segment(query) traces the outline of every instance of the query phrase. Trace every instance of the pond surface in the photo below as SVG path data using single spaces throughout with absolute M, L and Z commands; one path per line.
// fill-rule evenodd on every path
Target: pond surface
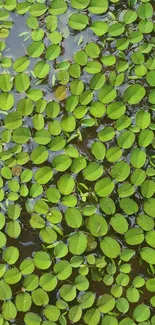
M 155 123 L 155 61 L 154 52 L 155 42 L 154 33 L 155 5 L 153 0 L 78 0 L 26 1 L 6 0 L 0 3 L 0 51 L 1 55 L 0 74 L 0 244 L 1 251 L 0 276 L 0 301 L 1 307 L 0 324 L 29 325 L 81 324 L 96 325 L 155 325 L 155 224 L 155 141 L 154 137 Z

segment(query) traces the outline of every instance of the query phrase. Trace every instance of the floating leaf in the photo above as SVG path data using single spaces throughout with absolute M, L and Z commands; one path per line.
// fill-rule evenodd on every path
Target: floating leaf
M 108 7 L 108 1 L 106 0 L 102 0 L 101 2 L 97 0 L 90 0 L 89 11 L 94 14 L 102 14 L 107 11 Z
M 30 294 L 26 292 L 22 293 L 17 294 L 16 298 L 15 299 L 15 303 L 17 310 L 18 311 L 22 312 L 26 312 L 30 309 L 32 302 L 32 300 Z
M 35 3 L 37 4 L 32 4 L 30 10 L 31 11 L 29 11 L 32 16 L 37 17 L 43 15 L 46 11 L 47 9 L 45 4 L 41 3 Z
M 72 29 L 79 30 L 83 30 L 86 26 L 88 23 L 88 16 L 84 15 L 86 14 L 79 13 L 75 13 L 71 15 L 69 19 L 69 25 Z
M 95 187 L 95 191 L 100 197 L 104 197 L 108 196 L 112 192 L 114 188 L 114 184 L 110 178 L 106 177 L 107 178 L 104 178 L 96 182 Z
M 132 85 L 127 88 L 124 93 L 124 97 L 125 101 L 126 101 L 130 104 L 136 104 L 140 102 L 143 98 L 144 97 L 146 92 L 144 88 L 141 85 L 137 84 L 136 85 Z
M 51 3 L 49 11 L 52 14 L 56 15 L 60 15 L 66 12 L 67 8 L 67 2 L 66 4 L 65 0 L 55 0 Z
M 68 195 L 73 191 L 75 184 L 74 179 L 68 174 L 64 174 L 66 175 L 61 176 L 57 184 L 58 186 L 58 188 L 61 194 L 62 193 L 64 195 Z
M 112 311 L 115 305 L 115 299 L 109 294 L 104 294 L 104 295 L 99 297 L 97 303 L 98 309 L 99 307 L 100 312 L 105 313 L 107 313 L 111 311 L 111 309 Z
M 65 213 L 65 219 L 67 224 L 72 228 L 79 228 L 81 226 L 82 222 L 82 216 L 80 210 L 77 210 L 79 209 L 72 207 L 74 208 L 68 208 Z
M 95 215 L 90 216 L 88 222 L 88 226 L 90 231 L 92 235 L 96 237 L 103 236 L 107 233 L 108 227 L 107 228 L 107 223 L 104 217 L 98 214 L 93 214 Z
M 83 171 L 83 174 L 84 178 L 90 181 L 94 181 L 101 177 L 103 173 L 103 167 L 95 162 L 93 162 L 88 165 L 87 166 Z
M 5 320 L 12 320 L 16 318 L 17 312 L 15 305 L 10 301 L 6 302 L 4 302 L 2 306 L 2 314 Z
M 143 260 L 150 264 L 155 264 L 155 250 L 152 248 L 147 247 L 143 247 L 140 253 L 141 256 Z
M 92 307 L 93 303 L 94 303 L 95 297 L 94 293 L 90 291 L 88 291 L 83 293 L 78 297 L 78 301 L 79 305 L 82 309 L 86 309 Z
M 70 308 L 69 313 L 69 317 L 70 321 L 75 323 L 79 321 L 82 315 L 82 311 L 81 307 L 77 306 L 74 306 Z
M 30 312 L 28 313 L 26 313 L 24 319 L 25 324 L 27 325 L 31 325 L 35 324 L 36 325 L 40 325 L 42 320 L 40 316 L 34 313 Z
M 10 287 L 5 281 L 1 280 L 0 283 L 0 300 L 4 300 L 9 299 L 12 297 L 12 291 Z
M 75 233 L 70 235 L 69 240 L 69 249 L 72 254 L 76 255 L 80 255 L 85 251 L 87 244 L 87 239 L 86 235 L 82 232 L 75 232 Z
M 141 304 L 135 308 L 133 312 L 133 316 L 136 321 L 139 322 L 140 322 L 144 321 L 148 319 L 150 315 L 150 310 L 148 306 L 144 304 Z
M 36 252 L 34 255 L 34 263 L 36 267 L 43 270 L 49 268 L 51 264 L 50 256 L 45 252 L 39 251 L 41 252 Z
M 103 240 L 100 243 L 100 245 L 101 249 L 106 256 L 110 258 L 116 258 L 119 254 L 121 250 L 119 243 L 114 239 L 110 237 L 106 236 L 105 236 Z

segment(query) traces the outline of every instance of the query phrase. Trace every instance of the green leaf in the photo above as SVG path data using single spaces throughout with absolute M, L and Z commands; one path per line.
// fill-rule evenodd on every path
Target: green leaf
M 89 0 L 71 0 L 71 6 L 76 9 L 82 9 L 86 8 L 89 4 Z
M 114 325 L 118 325 L 118 322 L 115 316 L 108 315 L 104 315 L 103 319 L 102 320 L 102 325 L 106 325 L 109 324 L 107 325 L 113 324 Z M 133 323 L 132 325 L 134 325 Z
M 126 109 L 125 105 L 121 102 L 114 102 L 116 103 L 112 103 L 107 106 L 107 114 L 109 117 L 109 118 L 113 119 L 117 119 L 123 115 L 124 115 L 124 114 L 126 110 Z
M 14 96 L 10 93 L 1 92 L 0 97 L 0 109 L 3 111 L 7 111 L 11 109 L 14 104 Z
M 104 239 L 102 239 L 100 243 L 100 247 L 103 252 L 107 257 L 111 258 L 115 258 L 120 254 L 121 248 L 119 244 L 114 238 L 107 236 L 105 236 Z
M 12 320 L 16 318 L 17 312 L 15 305 L 10 301 L 6 302 L 4 302 L 2 306 L 2 314 L 5 320 Z
M 89 163 L 85 169 L 84 169 L 82 173 L 83 173 L 84 179 L 88 180 L 89 181 L 94 181 L 101 177 L 103 173 L 103 167 L 97 163 L 96 162 L 92 162 L 90 163 Z
M 42 270 L 44 270 L 50 267 L 51 263 L 51 261 L 50 257 L 46 252 L 40 251 L 41 252 L 36 252 L 34 255 L 34 263 L 36 267 Z
M 88 222 L 88 227 L 92 235 L 96 237 L 103 236 L 107 233 L 108 229 L 107 223 L 104 217 L 98 214 L 93 214 L 93 215 L 89 217 Z
M 57 235 L 55 231 L 54 229 L 53 231 L 53 229 L 49 227 L 44 227 L 46 228 L 42 228 L 40 231 L 40 236 L 42 240 L 43 241 L 48 244 L 50 244 L 57 240 Z M 57 226 L 53 227 L 54 228 Z
M 154 241 L 155 237 L 155 233 L 152 229 L 152 231 L 147 232 L 145 238 L 145 239 L 148 244 L 149 245 L 154 248 L 155 248 Z
M 77 306 L 74 306 L 70 308 L 69 313 L 69 317 L 70 321 L 74 323 L 78 322 L 81 318 L 82 314 L 82 310 L 81 307 Z
M 93 143 L 91 149 L 92 153 L 95 157 L 97 160 L 103 160 L 105 156 L 106 149 L 104 144 L 101 143 L 103 142 L 97 141 Z
M 55 264 L 54 267 L 54 271 L 57 275 L 57 278 L 60 280 L 64 280 L 68 278 L 69 278 L 72 273 L 72 268 L 69 262 L 64 260 L 62 261 L 61 261 Z
M 43 290 L 47 291 L 47 292 L 51 291 L 50 292 L 54 290 L 56 288 L 57 284 L 57 280 L 56 276 L 50 273 L 43 273 L 45 274 L 41 275 L 39 282 L 39 283 Z
M 145 163 L 146 159 L 146 153 L 140 149 L 138 148 L 134 148 L 136 149 L 133 149 L 132 153 L 131 151 L 130 161 L 133 167 L 137 168 L 141 168 Z
M 66 132 L 73 132 L 76 126 L 76 121 L 73 115 L 66 115 L 68 116 L 64 116 L 61 121 L 61 126 L 63 131 Z
M 142 185 L 141 187 L 141 191 L 142 195 L 146 198 L 148 198 L 152 197 L 155 191 L 155 182 L 152 180 L 145 180 Z
M 28 274 L 24 279 L 23 283 L 23 287 L 27 290 L 25 291 L 31 291 L 35 290 L 38 286 L 39 280 L 38 276 L 34 274 Z M 32 273 L 34 271 L 34 267 L 33 269 Z
M 34 264 L 32 260 L 28 258 L 29 259 L 26 259 L 23 261 L 22 262 L 20 265 L 20 269 L 22 274 L 24 275 L 33 273 L 33 272 L 35 268 Z
M 41 164 L 47 160 L 48 156 L 48 151 L 47 151 L 45 146 L 37 146 L 36 148 L 32 150 L 31 155 L 30 157 L 34 164 L 39 165 L 37 164 Z
M 52 14 L 56 15 L 60 15 L 66 12 L 67 8 L 67 2 L 66 4 L 65 0 L 56 0 L 52 1 L 52 2 L 50 6 L 49 12 Z
M 34 68 L 34 72 L 36 76 L 36 77 L 41 79 L 46 77 L 50 70 L 50 66 L 45 62 L 44 61 L 41 61 L 37 62 L 37 63 Z
M 85 48 L 85 51 L 87 55 L 91 58 L 96 58 L 98 57 L 100 53 L 100 49 L 98 45 L 92 42 L 90 43 L 88 43 Z
M 144 240 L 144 236 L 143 231 L 141 228 L 131 228 L 133 229 L 129 229 L 125 234 L 125 239 L 128 245 L 137 245 L 141 244 Z
M 97 305 L 100 311 L 101 312 L 105 314 L 110 312 L 115 306 L 115 299 L 111 296 L 113 295 L 107 294 L 103 294 L 105 295 L 100 296 L 97 301 Z
M 68 208 L 65 213 L 65 219 L 68 226 L 72 228 L 79 228 L 81 226 L 82 222 L 82 216 L 80 210 L 74 207 L 72 208 Z
M 120 147 L 126 149 L 130 149 L 128 148 L 132 147 L 133 144 L 135 140 L 135 136 L 131 131 L 127 130 L 127 131 L 122 132 L 120 136 L 118 137 L 117 142 L 119 146 Z
M 120 312 L 124 314 L 125 312 L 126 314 L 129 309 L 129 304 L 127 300 L 128 299 L 123 298 L 119 298 L 116 303 L 116 307 L 118 310 Z
M 149 319 L 151 313 L 149 307 L 143 303 L 143 304 L 138 305 L 135 309 L 134 308 L 133 315 L 134 319 L 138 322 L 142 322 L 143 321 L 148 320 L 148 317 Z
M 143 98 L 144 97 L 146 92 L 144 88 L 139 84 L 135 84 L 137 85 L 132 85 L 127 88 L 124 93 L 124 97 L 125 101 L 129 103 L 130 104 L 136 104 L 140 102 Z
M 84 316 L 84 321 L 86 324 L 93 325 L 93 324 L 96 325 L 99 323 L 100 319 L 100 313 L 99 309 L 92 308 L 86 312 Z
M 53 187 L 51 187 L 47 189 L 46 192 L 46 196 L 49 202 L 56 203 L 59 201 L 61 196 L 60 193 L 57 188 Z
M 56 306 L 52 305 L 47 305 L 49 306 L 46 306 L 44 310 L 44 314 L 47 319 L 51 321 L 57 321 L 60 315 L 60 311 Z
M 86 235 L 82 232 L 76 232 L 72 234 L 69 237 L 68 242 L 69 246 L 69 250 L 72 254 L 76 255 L 80 255 L 86 250 L 87 244 L 87 239 Z
M 123 22 L 124 20 L 125 24 L 130 24 L 134 22 L 137 18 L 137 13 L 135 11 L 131 10 L 125 10 L 123 17 Z
M 93 61 L 88 61 L 88 62 L 84 69 L 85 69 L 86 72 L 90 74 L 97 74 L 101 72 L 102 67 L 101 63 L 96 60 L 91 60 Z
M 26 56 L 21 57 L 19 58 L 14 61 L 13 68 L 16 72 L 20 73 L 24 71 L 29 67 L 30 61 Z
M 155 200 L 154 198 L 150 198 L 144 202 L 144 210 L 147 214 L 153 218 L 155 218 L 155 212 L 154 208 Z
M 104 35 L 108 30 L 108 24 L 106 22 L 102 21 L 98 20 L 100 21 L 94 21 L 92 24 L 90 28 L 91 28 L 91 30 L 96 34 L 94 35 L 100 36 Z
M 86 159 L 82 156 L 78 156 L 80 157 L 75 158 L 72 163 L 71 167 L 71 171 L 74 173 L 78 173 L 85 168 L 87 164 Z
M 32 16 L 37 17 L 41 16 L 42 15 L 46 12 L 47 8 L 45 4 L 41 3 L 34 3 L 36 4 L 32 4 L 29 11 Z
M 96 182 L 94 189 L 98 196 L 103 197 L 109 196 L 108 195 L 112 192 L 114 188 L 114 184 L 110 178 L 106 177 Z
M 89 11 L 93 14 L 102 14 L 106 12 L 108 8 L 108 1 L 106 0 L 100 0 L 102 1 L 96 0 L 90 0 Z
M 66 284 L 64 284 L 60 289 L 59 291 L 60 295 L 64 300 L 68 302 L 69 301 L 75 300 L 74 299 L 76 296 L 76 288 L 73 286 L 69 284 L 64 285 Z
M 26 93 L 29 98 L 34 101 L 37 101 L 41 99 L 43 95 L 43 92 L 39 89 L 28 89 Z M 36 127 L 35 127 L 36 129 L 38 128 Z
M 122 151 L 119 147 L 115 146 L 116 147 L 112 147 L 107 150 L 106 155 L 106 159 L 110 162 L 114 162 L 118 160 L 119 160 L 122 155 Z
M 42 167 L 36 171 L 35 175 L 35 179 L 38 183 L 39 184 L 45 184 L 51 180 L 53 176 L 53 172 L 51 168 L 49 167 Z
M 105 104 L 108 104 L 112 102 L 116 97 L 116 90 L 114 89 L 113 88 L 111 85 L 107 85 L 103 86 L 103 88 L 99 91 L 98 96 L 99 101 L 100 101 Z
M 139 214 L 141 215 L 138 215 L 136 220 L 138 225 L 144 230 L 147 231 L 149 231 L 153 229 L 154 223 L 153 219 L 147 215 L 143 214 Z
M 143 247 L 140 252 L 141 258 L 146 262 L 149 264 L 154 265 L 155 263 L 155 250 L 153 248 L 147 247 Z
M 4 233 L 0 231 L 0 248 L 4 247 L 6 245 L 7 239 Z
M 80 13 L 76 13 L 72 14 L 69 18 L 69 22 L 68 20 L 69 27 L 73 28 L 71 29 L 79 30 L 83 30 L 86 26 L 87 25 L 89 20 L 88 21 L 88 16 L 84 14 Z
M 17 311 L 22 312 L 28 312 L 26 311 L 30 310 L 32 302 L 32 300 L 30 294 L 26 292 L 21 292 L 23 293 L 18 293 L 16 296 L 15 300 L 15 304 L 17 309 Z
M 68 174 L 64 174 L 66 175 L 61 176 L 58 181 L 57 184 L 59 190 L 61 194 L 65 195 L 69 195 L 73 190 L 75 185 L 75 181 L 74 181 L 73 177 Z
M 9 92 L 12 88 L 13 84 L 12 76 L 9 74 L 1 74 L 0 77 L 0 89 L 5 92 Z
M 12 112 L 10 113 L 6 116 L 4 120 L 5 126 L 7 129 L 12 130 L 19 128 L 22 124 L 22 117 L 20 113 L 16 112 Z
M 151 4 L 149 3 L 142 3 L 144 4 L 140 4 L 137 10 L 138 17 L 141 19 L 147 19 L 151 17 L 153 13 L 153 8 Z
M 39 288 L 35 290 L 32 293 L 32 299 L 33 301 L 36 306 L 40 306 L 47 305 L 49 301 L 49 299 L 48 295 L 43 289 Z
M 24 144 L 24 143 L 28 142 L 29 139 L 31 135 L 31 133 L 29 129 L 30 128 L 20 127 L 17 129 L 15 129 L 12 135 L 12 137 L 13 141 L 20 144 Z
M 62 172 L 68 169 L 70 166 L 72 162 L 71 158 L 67 155 L 65 154 L 61 154 L 57 156 L 53 159 L 52 164 L 52 165 L 57 171 Z
M 108 33 L 111 35 L 109 36 L 115 37 L 120 35 L 123 34 L 124 30 L 124 28 L 123 24 L 116 22 L 118 23 L 113 23 L 109 26 L 108 31 Z
M 7 224 L 6 228 L 6 232 L 8 236 L 12 238 L 16 238 L 19 237 L 19 236 L 21 232 L 21 227 L 19 223 L 17 222 L 19 221 L 11 221 Z
M 24 321 L 26 325 L 41 325 L 42 320 L 40 316 L 34 313 L 30 312 L 28 313 L 26 313 L 24 317 Z
M 106 197 L 101 199 L 100 198 L 99 204 L 101 209 L 105 214 L 110 215 L 115 213 L 115 209 L 116 209 L 114 201 L 110 198 Z
M 29 56 L 33 58 L 37 58 L 40 57 L 44 50 L 44 48 L 45 48 L 43 43 L 41 42 L 43 41 L 37 41 L 33 42 L 28 46 L 27 51 Z
M 88 58 L 86 53 L 82 50 L 79 51 L 74 54 L 74 61 L 79 64 L 79 65 L 84 66 L 87 64 L 87 58 Z
M 19 257 L 19 252 L 18 248 L 17 248 L 13 246 L 8 246 L 5 250 L 3 254 L 3 259 L 10 265 L 15 264 Z
M 60 54 L 60 50 L 61 50 L 59 45 L 55 44 L 53 44 L 49 46 L 46 51 L 45 58 L 48 60 L 53 60 L 59 56 Z
M 5 301 L 3 300 L 10 299 L 12 296 L 12 291 L 10 287 L 4 280 L 0 280 L 0 300 L 1 300 Z
M 57 258 L 61 258 L 67 255 L 68 253 L 68 248 L 63 242 L 59 242 L 55 247 L 54 250 L 54 254 Z
M 132 303 L 137 302 L 138 302 L 140 297 L 139 291 L 135 288 L 133 287 L 129 287 L 126 292 L 126 296 L 129 302 L 134 302 Z
M 113 178 L 116 179 L 117 182 L 122 182 L 129 176 L 130 172 L 130 166 L 126 163 L 123 161 L 119 161 L 121 162 L 117 162 L 111 169 L 111 172 L 110 173 Z
M 155 279 L 153 278 L 149 279 L 146 281 L 146 289 L 150 292 L 155 292 Z
M 128 229 L 128 223 L 126 218 L 122 215 L 118 213 L 116 213 L 112 218 L 111 216 L 110 223 L 110 224 L 114 230 L 118 233 L 122 234 L 126 233 L 126 232 Z
M 77 299 L 80 307 L 83 309 L 86 309 L 92 307 L 93 304 L 95 300 L 95 296 L 93 292 L 89 291 L 82 293 Z

